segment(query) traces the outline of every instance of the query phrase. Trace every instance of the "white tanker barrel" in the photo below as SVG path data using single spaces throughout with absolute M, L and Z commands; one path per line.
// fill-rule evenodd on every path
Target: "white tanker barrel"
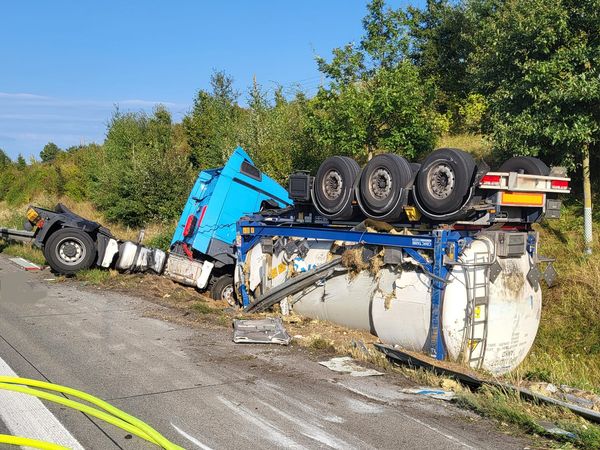
M 458 259 L 460 265 L 452 265 L 443 294 L 441 314 L 442 334 L 449 359 L 500 374 L 513 370 L 522 362 L 532 345 L 540 322 L 541 302 L 541 290 L 532 287 L 526 276 L 531 266 L 531 257 L 527 252 L 517 255 L 503 258 L 495 256 L 494 241 L 485 236 L 480 236 L 464 249 Z M 366 269 L 356 274 L 343 267 L 330 278 L 291 297 L 294 312 L 313 318 L 328 320 L 347 327 L 366 330 L 379 337 L 386 344 L 396 344 L 408 350 L 427 352 L 431 315 L 431 278 L 419 268 L 405 263 L 402 267 L 385 265 L 374 275 Z M 323 252 L 327 251 L 321 240 L 319 248 L 311 249 L 305 259 L 323 261 Z M 250 260 L 262 259 L 262 255 L 249 255 Z M 261 251 L 259 245 L 250 251 Z M 265 264 L 271 258 L 264 257 Z M 252 264 L 250 268 L 260 266 Z
M 461 254 L 460 261 L 468 265 L 485 262 L 498 262 L 499 269 L 495 277 L 490 276 L 490 266 L 456 266 L 451 270 L 443 297 L 442 324 L 443 335 L 446 349 L 451 360 L 459 360 L 466 341 L 468 346 L 473 347 L 472 354 L 473 359 L 483 356 L 482 368 L 496 374 L 501 374 L 513 370 L 523 361 L 533 344 L 540 323 L 542 299 L 541 289 L 533 287 L 526 277 L 532 266 L 531 256 L 526 252 L 518 256 L 504 258 L 495 256 L 494 242 L 485 236 L 476 240 Z M 465 315 L 468 300 L 473 297 L 482 298 L 487 296 L 487 305 L 475 306 L 472 317 L 474 322 L 474 338 L 469 342 L 469 336 L 465 337 L 465 331 L 470 331 L 471 325 Z M 474 291 L 474 295 L 467 295 L 469 290 Z M 483 338 L 487 332 L 487 339 L 479 341 Z

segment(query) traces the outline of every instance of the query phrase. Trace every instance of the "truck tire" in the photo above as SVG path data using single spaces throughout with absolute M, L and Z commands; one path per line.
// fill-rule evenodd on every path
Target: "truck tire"
M 359 165 L 351 158 L 343 156 L 334 156 L 327 159 L 320 165 L 315 178 L 313 189 L 313 199 L 315 206 L 322 214 L 331 219 L 344 220 L 351 219 L 354 214 L 354 208 L 353 204 L 354 196 L 354 185 L 360 171 Z
M 523 172 L 524 174 L 535 175 L 548 176 L 550 172 L 550 168 L 542 161 L 536 158 L 528 156 L 516 156 L 509 159 L 502 164 L 498 170 L 498 172 Z
M 413 177 L 416 177 L 421 167 L 421 165 L 422 164 L 418 163 L 411 162 L 410 164 L 409 162 L 412 171 Z
M 412 168 L 408 161 L 399 155 L 391 154 L 383 154 L 373 157 L 361 171 L 357 198 L 361 211 L 368 217 L 375 219 L 387 221 L 397 220 L 403 212 L 403 206 L 401 196 L 403 189 L 409 187 L 413 177 Z
M 81 230 L 74 228 L 62 228 L 52 233 L 45 243 L 44 248 L 44 255 L 52 270 L 58 273 L 66 275 L 71 275 L 81 270 L 89 268 L 94 264 L 97 252 L 95 243 L 89 234 Z
M 432 152 L 423 162 L 417 176 L 414 189 L 418 201 L 417 205 L 423 214 L 428 217 L 452 214 L 459 211 L 466 201 L 474 178 L 476 166 L 475 162 L 471 155 L 459 149 L 443 148 Z
M 237 302 L 235 293 L 235 289 L 233 277 L 229 274 L 219 276 L 210 287 L 211 298 L 214 300 L 223 300 L 227 302 L 230 306 L 236 306 Z

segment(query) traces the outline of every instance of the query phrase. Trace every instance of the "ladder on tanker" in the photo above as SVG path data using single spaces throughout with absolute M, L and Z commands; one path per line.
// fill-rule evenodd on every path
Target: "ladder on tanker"
M 465 279 L 467 286 L 467 303 L 465 331 L 466 331 L 466 358 L 466 362 L 477 369 L 481 369 L 484 361 L 487 345 L 488 324 L 489 312 L 489 269 L 490 265 L 488 252 L 480 252 L 474 254 L 474 263 L 462 267 L 465 272 Z

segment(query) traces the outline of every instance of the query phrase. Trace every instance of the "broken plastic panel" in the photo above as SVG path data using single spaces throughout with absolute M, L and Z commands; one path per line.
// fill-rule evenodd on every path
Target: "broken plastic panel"
M 291 341 L 291 337 L 286 331 L 280 318 L 265 318 L 267 319 L 245 320 L 240 320 L 236 319 L 233 323 L 234 331 L 233 341 L 236 343 L 270 343 L 284 345 L 288 345 Z

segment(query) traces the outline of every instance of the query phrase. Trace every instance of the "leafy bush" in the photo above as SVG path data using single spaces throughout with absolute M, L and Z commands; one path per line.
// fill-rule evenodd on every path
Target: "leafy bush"
M 193 181 L 191 169 L 186 155 L 173 145 L 173 127 L 170 114 L 163 107 L 158 107 L 150 118 L 144 113 L 132 113 L 122 114 L 117 111 L 111 120 L 104 148 L 106 156 L 102 164 L 93 198 L 95 202 L 108 218 L 132 226 L 138 226 L 153 220 L 168 220 L 178 217 Z

